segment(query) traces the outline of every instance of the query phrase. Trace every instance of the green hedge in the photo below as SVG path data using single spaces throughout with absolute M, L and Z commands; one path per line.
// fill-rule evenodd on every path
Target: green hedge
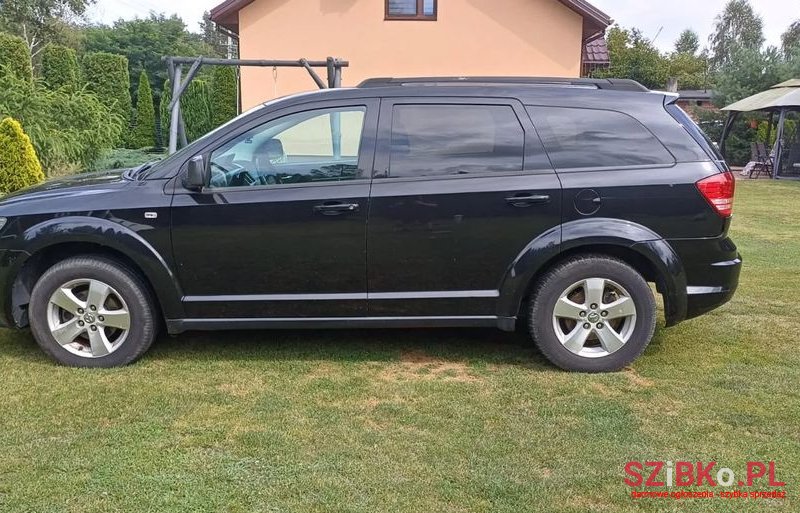
M 48 44 L 42 52 L 41 71 L 41 76 L 44 81 L 50 88 L 55 89 L 62 87 L 69 87 L 75 89 L 79 88 L 79 70 L 76 52 L 72 49 L 62 45 L 52 44 Z
M 137 99 L 135 125 L 130 142 L 131 147 L 136 148 L 140 148 L 151 147 L 155 145 L 155 137 L 156 133 L 155 120 L 155 114 L 152 90 L 149 79 L 146 72 L 142 71 L 139 78 L 139 83 L 137 93 Z
M 102 52 L 86 54 L 83 59 L 83 73 L 86 83 L 87 89 L 95 94 L 102 104 L 116 114 L 119 119 L 121 134 L 128 133 L 130 126 L 132 103 L 130 91 L 130 80 L 127 58 L 121 55 Z
M 229 66 L 218 66 L 213 69 L 211 98 L 212 126 L 215 128 L 223 124 L 236 117 L 238 113 L 238 108 L 237 93 L 238 89 L 236 68 Z
M 159 135 L 160 133 L 159 139 L 161 146 L 167 147 L 169 140 L 170 114 L 168 108 L 172 95 L 172 87 L 171 82 L 168 78 L 164 84 L 160 97 L 159 108 Z
M 11 193 L 23 188 L 43 182 L 45 178 L 39 161 L 29 138 L 24 132 L 19 122 L 11 118 L 5 118 L 0 124 L 0 193 L 6 194 Z
M 121 119 L 98 100 L 96 96 L 82 88 L 73 90 L 66 88 L 51 90 L 40 80 L 28 81 L 20 79 L 13 73 L 0 73 L 0 118 L 11 117 L 19 121 L 30 138 L 43 167 L 48 175 L 73 170 L 77 166 L 92 168 L 96 160 L 115 146 L 121 135 Z
M 181 107 L 186 125 L 186 129 L 188 141 L 191 142 L 201 137 L 212 130 L 210 91 L 207 82 L 198 79 L 194 79 L 187 88 L 181 100 Z
M 0 32 L 0 66 L 6 67 L 8 71 L 12 73 L 19 78 L 28 81 L 32 80 L 31 55 L 28 47 L 26 43 L 23 39 L 4 32 Z

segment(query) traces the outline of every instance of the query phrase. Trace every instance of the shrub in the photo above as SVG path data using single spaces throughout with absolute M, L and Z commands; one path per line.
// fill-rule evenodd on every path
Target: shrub
M 187 138 L 190 143 L 208 133 L 212 128 L 210 95 L 210 91 L 206 81 L 195 79 L 190 83 L 181 99 L 181 107 L 183 114 L 184 121 L 186 125 Z
M 29 81 L 32 80 L 31 55 L 28 47 L 25 41 L 21 38 L 6 33 L 0 32 L 0 66 L 6 67 L 8 71 L 12 73 L 20 79 Z
M 11 193 L 23 188 L 43 182 L 45 178 L 39 161 L 29 138 L 24 132 L 19 122 L 11 118 L 5 118 L 0 124 L 0 193 L 6 194 Z
M 7 116 L 19 120 L 31 140 L 43 167 L 48 174 L 76 165 L 91 168 L 96 160 L 115 145 L 121 133 L 121 121 L 117 114 L 109 110 L 92 94 L 83 89 L 72 90 L 63 88 L 54 91 L 46 87 L 41 80 L 29 82 L 20 79 L 11 73 L 0 73 L 0 118 Z
M 142 71 L 140 75 L 137 96 L 137 100 L 135 126 L 131 139 L 131 146 L 135 148 L 153 147 L 155 143 L 155 115 L 152 91 L 147 73 Z
M 238 91 L 236 68 L 229 66 L 216 66 L 213 71 L 213 75 L 211 85 L 211 98 L 212 128 L 215 128 L 234 118 L 238 114 L 237 89 Z
M 120 133 L 127 133 L 130 127 L 131 109 L 130 78 L 128 68 L 128 60 L 124 56 L 102 52 L 86 54 L 83 59 L 83 69 L 87 88 L 96 95 L 100 102 L 117 115 L 121 129 Z
M 159 139 L 162 146 L 167 146 L 169 139 L 170 113 L 168 108 L 172 95 L 172 89 L 171 82 L 168 78 L 164 84 L 160 99 L 159 105 L 160 135 Z
M 79 71 L 76 52 L 72 49 L 62 45 L 52 44 L 48 44 L 42 52 L 41 71 L 41 75 L 44 82 L 52 89 L 57 89 L 63 87 L 69 87 L 76 90 L 79 86 Z
M 195 78 L 186 89 L 181 99 L 181 109 L 186 129 L 187 140 L 191 142 L 204 135 L 212 129 L 210 94 L 207 82 Z M 171 83 L 168 79 L 165 83 L 160 104 L 161 128 L 162 137 L 166 144 L 169 138 L 170 114 L 168 107 L 171 100 Z

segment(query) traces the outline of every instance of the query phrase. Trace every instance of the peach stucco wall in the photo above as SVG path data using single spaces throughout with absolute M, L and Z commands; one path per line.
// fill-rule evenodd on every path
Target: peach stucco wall
M 239 12 L 241 59 L 281 59 L 294 60 L 303 57 L 313 60 L 334 56 L 349 60 L 351 66 L 343 72 L 343 85 L 352 86 L 369 77 L 398 76 L 532 75 L 577 77 L 580 72 L 582 17 L 556 0 L 439 0 L 438 21 L 384 21 L 385 0 L 256 0 Z M 275 97 L 316 88 L 304 69 L 278 68 L 276 80 L 272 68 L 242 68 L 242 101 L 245 108 Z M 326 71 L 323 67 L 319 72 L 324 79 Z

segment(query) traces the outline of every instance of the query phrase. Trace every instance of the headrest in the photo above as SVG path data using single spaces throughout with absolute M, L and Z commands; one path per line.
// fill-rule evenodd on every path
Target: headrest
M 269 139 L 259 147 L 258 153 L 263 156 L 265 156 L 269 159 L 276 159 L 284 157 L 284 151 L 283 146 L 281 141 L 277 139 Z

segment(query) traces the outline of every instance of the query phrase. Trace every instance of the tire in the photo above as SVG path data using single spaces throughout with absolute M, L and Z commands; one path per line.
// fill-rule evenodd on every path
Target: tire
M 627 264 L 617 259 L 600 255 L 587 255 L 565 261 L 546 273 L 535 285 L 530 308 L 529 331 L 539 349 L 548 360 L 564 370 L 590 373 L 618 371 L 636 359 L 645 349 L 653 337 L 656 319 L 656 305 L 652 291 L 641 275 Z M 585 342 L 581 342 L 586 334 Z
M 149 348 L 155 339 L 157 328 L 153 302 L 147 288 L 137 274 L 121 263 L 108 258 L 91 256 L 80 256 L 67 259 L 53 266 L 43 274 L 33 288 L 29 306 L 30 326 L 35 339 L 44 352 L 58 363 L 74 367 L 107 368 L 127 365 L 139 359 Z

